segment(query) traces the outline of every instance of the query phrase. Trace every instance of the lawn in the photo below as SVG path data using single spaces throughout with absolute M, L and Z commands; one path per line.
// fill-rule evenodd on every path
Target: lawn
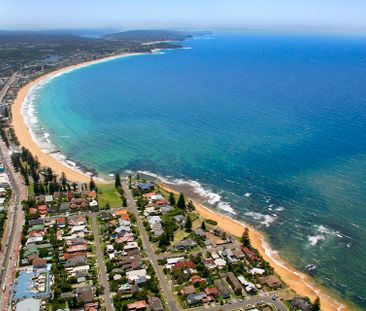
M 31 184 L 27 186 L 28 190 L 28 194 L 29 196 L 33 196 L 34 194 L 34 188 L 33 184 Z
M 98 197 L 99 205 L 100 209 L 105 207 L 107 203 L 109 204 L 111 208 L 118 208 L 122 207 L 122 202 L 121 197 L 119 193 L 115 187 L 114 184 L 105 184 L 101 185 L 98 185 Z

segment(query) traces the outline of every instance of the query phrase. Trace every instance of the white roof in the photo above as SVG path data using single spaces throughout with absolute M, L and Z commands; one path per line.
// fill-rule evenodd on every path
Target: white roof
M 79 226 L 74 226 L 71 228 L 72 232 L 82 231 L 87 227 L 84 225 L 77 225 Z
M 43 241 L 43 237 L 41 236 L 38 236 L 29 238 L 28 239 L 26 243 L 27 244 L 38 242 L 39 242 Z
M 155 223 L 157 223 L 161 221 L 161 220 L 160 216 L 151 216 L 147 217 L 147 219 L 150 224 L 151 225 Z
M 7 175 L 5 174 L 7 173 L 1 173 L 0 176 L 0 184 L 7 185 L 9 185 L 9 179 Z
M 83 265 L 81 266 L 74 267 L 73 266 L 72 271 L 76 272 L 74 271 L 81 271 L 86 270 L 88 271 L 90 267 L 89 265 Z
M 176 257 L 174 258 L 168 258 L 167 260 L 167 264 L 177 264 L 175 263 L 183 261 L 186 259 L 183 257 Z
M 48 202 L 52 202 L 53 200 L 53 199 L 52 195 L 46 195 L 45 197 L 45 201 Z
M 92 200 L 89 204 L 89 206 L 92 206 L 90 207 L 94 206 L 98 206 L 98 202 L 96 200 Z
M 133 281 L 139 278 L 139 277 L 146 276 L 147 274 L 147 273 L 146 269 L 141 269 L 137 270 L 134 270 L 126 272 L 126 275 L 127 279 Z
M 265 270 L 263 269 L 258 268 L 254 268 L 250 270 L 250 272 L 253 276 L 255 274 L 259 274 L 261 275 L 265 273 Z
M 164 197 L 160 194 L 154 194 L 156 195 L 152 195 L 151 198 L 152 201 L 155 201 L 164 199 Z
M 226 265 L 226 261 L 224 259 L 218 258 L 219 259 L 215 259 L 215 264 L 218 266 L 225 266 Z
M 128 242 L 126 246 L 124 246 L 124 250 L 133 249 L 138 248 L 138 246 L 137 242 Z
M 211 255 L 212 258 L 215 259 L 219 259 L 220 258 L 218 254 L 216 252 L 212 252 Z
M 22 301 L 17 303 L 16 307 L 16 311 L 39 311 L 40 309 L 40 302 L 42 302 L 38 299 L 31 298 L 27 298 Z

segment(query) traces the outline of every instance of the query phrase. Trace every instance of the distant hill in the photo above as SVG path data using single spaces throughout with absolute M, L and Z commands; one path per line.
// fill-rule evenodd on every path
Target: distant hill
M 171 40 L 172 41 L 182 41 L 193 36 L 208 35 L 212 33 L 209 31 L 199 31 L 191 32 L 185 31 L 163 30 L 131 30 L 129 31 L 119 32 L 105 35 L 104 38 L 116 40 L 134 40 L 144 42 L 167 41 Z
M 193 36 L 190 32 L 181 31 L 159 30 L 131 30 L 127 31 L 104 35 L 104 38 L 110 39 L 121 40 L 130 40 L 143 41 L 141 42 L 148 41 L 158 41 L 162 40 L 167 41 L 169 40 L 180 41 Z

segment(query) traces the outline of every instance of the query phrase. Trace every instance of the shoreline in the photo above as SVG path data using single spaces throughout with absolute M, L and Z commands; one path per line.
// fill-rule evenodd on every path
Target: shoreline
M 66 162 L 70 159 L 65 158 L 63 161 L 49 153 L 43 151 L 39 143 L 32 134 L 33 132 L 31 128 L 26 124 L 22 111 L 24 104 L 32 90 L 47 80 L 55 78 L 78 69 L 104 62 L 114 60 L 119 58 L 149 54 L 150 53 L 124 53 L 122 54 L 114 55 L 65 67 L 45 74 L 28 83 L 18 91 L 16 98 L 11 106 L 12 118 L 11 125 L 13 128 L 21 146 L 27 148 L 33 155 L 37 157 L 41 165 L 51 167 L 55 174 L 60 176 L 63 171 L 69 180 L 76 182 L 80 182 L 89 183 L 91 176 L 80 169 L 81 168 L 74 167 Z M 105 183 L 104 179 L 97 177 L 93 177 L 98 183 Z
M 250 239 L 253 248 L 257 249 L 260 254 L 274 269 L 274 270 L 287 285 L 300 296 L 307 296 L 313 301 L 318 296 L 321 301 L 321 311 L 333 311 L 337 310 L 341 311 L 350 311 L 351 309 L 345 301 L 340 302 L 337 298 L 332 297 L 332 293 L 328 293 L 328 289 L 322 287 L 314 282 L 311 277 L 293 267 L 279 256 L 276 251 L 273 251 L 262 233 L 255 229 L 251 226 L 239 221 L 235 220 L 228 216 L 224 215 L 205 206 L 196 200 L 192 200 L 197 212 L 204 218 L 213 220 L 217 222 L 217 226 L 232 235 L 240 238 L 245 227 L 248 227 Z M 159 187 L 166 191 L 177 194 L 178 192 L 163 182 L 158 184 Z
M 251 242 L 254 248 L 256 248 L 264 259 L 269 262 L 276 272 L 283 280 L 287 285 L 299 295 L 308 297 L 313 301 L 318 295 L 321 300 L 321 309 L 325 311 L 340 310 L 344 311 L 351 310 L 347 302 L 340 302 L 338 298 L 334 298 L 329 294 L 327 289 L 315 284 L 311 277 L 297 270 L 278 256 L 276 252 L 271 249 L 269 243 L 266 242 L 264 235 L 252 227 L 210 209 L 193 199 L 197 212 L 205 218 L 215 220 L 221 228 L 233 235 L 240 237 L 245 227 L 249 228 Z M 64 160 L 59 159 L 44 151 L 32 134 L 32 129 L 27 126 L 22 111 L 23 105 L 32 89 L 45 81 L 84 67 L 124 57 L 151 54 L 149 53 L 124 53 L 65 67 L 43 75 L 25 85 L 19 90 L 16 98 L 11 106 L 12 116 L 12 120 L 11 124 L 19 141 L 20 145 L 28 149 L 33 155 L 37 157 L 42 166 L 49 166 L 59 177 L 63 171 L 70 181 L 89 183 L 90 179 L 89 175 L 70 165 Z M 97 183 L 106 183 L 103 178 L 93 177 Z M 178 192 L 164 184 L 161 188 L 174 192 Z

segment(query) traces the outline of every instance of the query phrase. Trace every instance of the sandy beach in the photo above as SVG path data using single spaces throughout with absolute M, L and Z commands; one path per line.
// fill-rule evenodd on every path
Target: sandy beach
M 57 160 L 53 156 L 42 151 L 35 140 L 33 138 L 27 126 L 24 121 L 22 113 L 22 107 L 27 95 L 31 90 L 34 87 L 43 81 L 52 77 L 61 75 L 80 68 L 103 62 L 112 60 L 118 58 L 139 55 L 143 53 L 126 53 L 86 62 L 62 68 L 44 75 L 29 83 L 20 89 L 14 102 L 11 107 L 12 111 L 12 125 L 16 135 L 21 145 L 29 150 L 33 155 L 37 157 L 42 166 L 46 166 L 51 167 L 56 174 L 60 176 L 63 171 L 69 180 L 77 182 L 90 182 L 90 176 L 80 171 L 75 169 L 70 164 L 70 166 Z M 99 182 L 103 182 L 103 179 L 95 179 Z
M 217 222 L 220 228 L 236 237 L 241 237 L 245 227 L 249 227 L 250 238 L 252 246 L 259 251 L 259 252 L 264 259 L 269 262 L 276 272 L 289 287 L 299 295 L 308 297 L 313 301 L 318 295 L 321 300 L 321 310 L 325 311 L 346 310 L 351 310 L 351 308 L 344 303 L 334 298 L 328 293 L 326 289 L 322 288 L 311 280 L 309 276 L 297 270 L 278 256 L 276 252 L 271 251 L 269 245 L 265 240 L 263 234 L 249 226 L 234 220 L 227 216 L 222 215 L 211 210 L 194 200 L 192 200 L 196 208 L 196 211 L 204 218 L 213 220 Z M 178 193 L 168 185 L 164 184 L 158 185 L 165 190 L 171 192 Z
M 21 110 L 24 100 L 32 88 L 44 80 L 82 67 L 117 58 L 140 54 L 138 52 L 133 54 L 122 54 L 63 68 L 42 76 L 26 85 L 18 92 L 17 97 L 12 106 L 12 125 L 21 145 L 30 150 L 33 155 L 37 156 L 42 166 L 46 166 L 51 167 L 56 174 L 59 175 L 64 172 L 69 180 L 80 182 L 89 182 L 90 176 L 74 169 L 59 161 L 50 155 L 42 151 L 33 138 L 29 130 L 24 121 Z M 324 289 L 314 283 L 311 278 L 303 273 L 298 271 L 279 257 L 276 253 L 271 251 L 262 234 L 249 226 L 250 230 L 250 237 L 253 247 L 257 249 L 260 253 L 274 268 L 276 272 L 297 294 L 308 297 L 313 300 L 318 296 L 320 297 L 322 310 L 326 311 L 341 310 L 351 310 L 346 304 L 335 299 Z M 194 203 L 198 212 L 205 218 L 217 221 L 219 227 L 233 235 L 239 237 L 242 235 L 245 225 L 234 220 L 226 216 L 216 213 L 197 202 Z M 166 185 L 161 185 L 165 190 L 176 192 Z M 96 182 L 103 182 L 101 179 Z

